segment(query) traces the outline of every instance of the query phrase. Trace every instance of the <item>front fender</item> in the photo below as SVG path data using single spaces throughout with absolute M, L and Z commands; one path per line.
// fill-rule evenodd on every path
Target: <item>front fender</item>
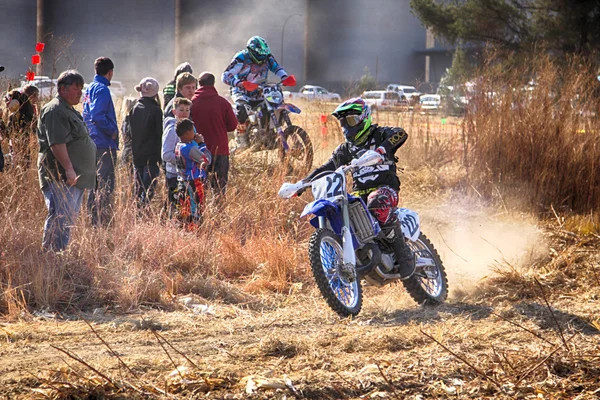
M 310 220 L 310 224 L 314 227 L 319 228 L 319 217 L 323 217 L 327 219 L 332 229 L 341 239 L 343 234 L 342 229 L 344 225 L 343 218 L 340 206 L 327 200 L 322 199 L 313 202 L 306 205 L 300 217 L 302 217 L 308 214 L 313 214 L 316 216 Z M 360 248 L 360 246 L 353 231 L 350 229 L 354 249 Z
M 307 204 L 304 209 L 300 217 L 303 217 L 309 214 L 313 214 L 317 216 L 322 216 L 326 217 L 330 209 L 332 213 L 336 213 L 340 210 L 339 206 L 327 200 L 321 199 Z
M 278 105 L 277 109 L 279 110 L 283 109 L 288 111 L 289 112 L 299 114 L 301 113 L 301 109 L 298 107 L 290 103 L 285 103 Z

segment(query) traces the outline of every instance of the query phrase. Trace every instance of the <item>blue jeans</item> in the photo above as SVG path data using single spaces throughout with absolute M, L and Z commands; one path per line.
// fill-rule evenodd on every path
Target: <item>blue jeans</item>
M 44 249 L 51 250 L 56 252 L 64 250 L 68 245 L 70 234 L 70 229 L 74 224 L 82 203 L 84 190 L 73 186 L 69 186 L 63 182 L 52 182 L 45 185 L 42 189 L 46 205 L 48 209 L 48 216 L 45 221 L 42 244 Z
M 138 206 L 143 207 L 148 205 L 154 196 L 160 169 L 158 164 L 149 163 L 149 164 L 141 166 L 134 166 L 135 184 L 135 188 Z
M 89 194 L 87 203 L 88 211 L 91 215 L 92 226 L 102 225 L 106 226 L 110 221 L 112 217 L 112 200 L 115 184 L 115 173 L 116 149 L 102 149 L 98 148 L 96 153 L 97 173 L 96 189 L 91 190 Z

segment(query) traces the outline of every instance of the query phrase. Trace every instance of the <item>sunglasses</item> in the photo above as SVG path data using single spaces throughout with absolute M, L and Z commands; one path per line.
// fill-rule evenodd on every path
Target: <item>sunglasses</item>
M 361 116 L 359 115 L 354 114 L 350 115 L 347 115 L 339 118 L 340 123 L 344 123 L 348 125 L 350 127 L 354 127 L 360 124 L 361 120 Z

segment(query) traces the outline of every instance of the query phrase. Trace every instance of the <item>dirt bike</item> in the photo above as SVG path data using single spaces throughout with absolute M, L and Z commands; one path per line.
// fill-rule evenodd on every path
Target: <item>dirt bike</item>
M 363 200 L 347 192 L 346 173 L 352 169 L 373 166 L 383 161 L 383 156 L 369 149 L 360 157 L 351 161 L 349 165 L 340 167 L 334 172 L 327 171 L 318 175 L 310 182 L 284 183 L 278 193 L 281 198 L 291 198 L 310 186 L 315 200 L 304 207 L 301 217 L 310 214 L 314 215 L 310 222 L 317 229 L 311 236 L 308 250 L 311 269 L 320 291 L 330 307 L 342 317 L 356 316 L 362 308 L 362 279 L 375 286 L 382 286 L 401 279 L 400 275 L 396 272 L 398 267 L 393 250 L 378 222 L 369 212 Z M 411 277 L 402 281 L 406 290 L 417 303 L 435 305 L 446 301 L 448 290 L 447 276 L 442 261 L 433 245 L 420 229 L 420 221 L 417 213 L 405 208 L 395 210 L 400 221 L 406 242 L 414 254 L 416 267 L 415 272 Z
M 280 83 L 266 83 L 258 86 L 258 90 L 262 94 L 263 100 L 245 105 L 248 116 L 248 122 L 247 132 L 250 145 L 256 149 L 273 150 L 278 149 L 280 161 L 296 171 L 311 169 L 313 161 L 313 149 L 310 138 L 305 130 L 292 124 L 290 118 L 289 113 L 298 113 L 302 112 L 297 106 L 285 102 Z

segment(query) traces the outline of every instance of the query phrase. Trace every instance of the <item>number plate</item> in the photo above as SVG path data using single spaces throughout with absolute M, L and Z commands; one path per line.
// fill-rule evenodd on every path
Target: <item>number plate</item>
M 323 177 L 313 182 L 312 186 L 312 190 L 315 200 L 325 199 L 331 201 L 341 198 L 345 196 L 346 179 L 344 174 L 336 172 Z

